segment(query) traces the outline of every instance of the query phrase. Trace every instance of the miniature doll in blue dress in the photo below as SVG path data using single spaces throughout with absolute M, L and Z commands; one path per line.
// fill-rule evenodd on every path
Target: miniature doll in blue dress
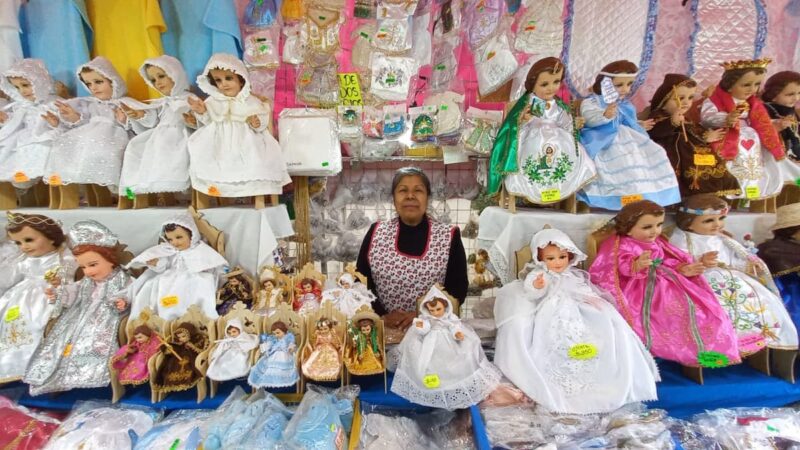
M 277 321 L 271 325 L 270 335 L 262 336 L 263 341 L 260 345 L 261 357 L 253 367 L 248 378 L 248 383 L 254 387 L 284 387 L 296 384 L 299 378 L 294 354 L 296 350 L 295 337 L 293 333 L 289 332 L 287 327 L 283 322 Z
M 635 109 L 628 98 L 638 71 L 637 65 L 623 60 L 613 62 L 605 66 L 598 75 L 592 89 L 594 93 L 581 103 L 581 115 L 586 120 L 581 132 L 581 141 L 589 155 L 594 161 L 597 172 L 597 179 L 578 194 L 579 199 L 593 207 L 615 210 L 621 209 L 626 198 L 630 201 L 648 199 L 664 207 L 681 201 L 677 179 L 664 149 L 650 139 L 645 128 L 637 121 Z M 652 128 L 652 120 L 643 124 Z

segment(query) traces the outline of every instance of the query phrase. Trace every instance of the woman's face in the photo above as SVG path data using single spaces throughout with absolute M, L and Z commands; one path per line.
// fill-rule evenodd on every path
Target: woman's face
M 667 102 L 664 104 L 663 108 L 668 114 L 672 115 L 676 113 L 685 114 L 691 106 L 697 89 L 697 87 L 679 86 L 674 90 L 674 94 L 670 95 Z
M 785 106 L 790 107 L 794 107 L 800 100 L 800 83 L 791 82 L 786 85 L 783 89 L 772 101 L 776 103 Z
M 561 249 L 557 246 L 551 244 L 541 249 L 541 259 L 549 270 L 557 273 L 561 273 L 569 267 L 569 253 L 566 251 Z
M 716 235 L 723 231 L 725 223 L 726 215 L 724 214 L 711 214 L 709 215 L 700 215 L 695 217 L 689 227 L 689 231 L 703 235 Z
M 101 100 L 110 100 L 113 95 L 113 86 L 111 81 L 95 71 L 89 71 L 80 73 L 80 77 L 92 95 L 93 96 Z
M 95 281 L 103 281 L 111 274 L 114 269 L 114 265 L 98 253 L 93 251 L 89 251 L 76 256 L 76 260 L 86 276 Z
M 48 239 L 44 234 L 28 226 L 26 226 L 16 233 L 8 233 L 9 239 L 18 246 L 21 252 L 28 256 L 35 257 L 43 256 L 56 250 L 56 248 L 52 240 Z
M 618 76 L 612 78 L 612 82 L 620 97 L 621 98 L 625 98 L 631 91 L 633 83 L 634 83 L 635 77 L 624 77 Z
M 533 92 L 538 98 L 548 101 L 554 98 L 559 88 L 560 88 L 563 72 L 555 74 L 546 71 L 539 74 L 536 81 Z
M 662 230 L 664 219 L 664 215 L 657 215 L 645 214 L 639 218 L 635 225 L 631 229 L 628 233 L 629 236 L 641 242 L 648 243 L 655 242 Z
M 159 67 L 150 65 L 152 66 L 147 67 L 145 71 L 150 82 L 162 95 L 168 96 L 170 95 L 175 84 L 173 80 L 168 76 L 164 70 Z
M 416 225 L 420 223 L 426 213 L 428 205 L 428 193 L 422 178 L 417 175 L 411 175 L 401 178 L 393 193 L 394 207 L 400 218 L 406 225 Z
M 735 99 L 744 100 L 756 94 L 760 88 L 766 73 L 758 74 L 752 71 L 746 73 L 736 81 L 729 91 L 729 92 Z

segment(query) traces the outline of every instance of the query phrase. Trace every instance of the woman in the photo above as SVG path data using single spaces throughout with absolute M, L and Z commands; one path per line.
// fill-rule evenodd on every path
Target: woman
M 448 293 L 463 303 L 468 288 L 466 257 L 459 229 L 437 221 L 426 214 L 430 192 L 430 181 L 422 170 L 411 167 L 397 169 L 392 182 L 393 203 L 398 217 L 385 222 L 376 222 L 371 226 L 362 243 L 357 262 L 357 270 L 368 278 L 368 288 L 375 293 L 377 298 L 373 305 L 377 313 L 384 315 L 386 326 L 406 330 L 416 315 L 416 300 L 423 296 L 434 283 L 441 283 Z

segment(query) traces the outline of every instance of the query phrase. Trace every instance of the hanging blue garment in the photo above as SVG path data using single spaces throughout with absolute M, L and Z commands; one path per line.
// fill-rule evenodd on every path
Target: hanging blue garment
M 22 44 L 25 57 L 43 59 L 53 79 L 64 82 L 74 94 L 76 82 L 75 69 L 90 60 L 90 51 L 93 35 L 84 0 L 30 0 L 22 5 L 20 13 L 20 23 L 22 31 Z M 87 95 L 85 90 L 77 95 Z
M 163 17 L 167 25 L 167 32 L 162 35 L 162 42 L 165 53 L 176 57 L 183 63 L 190 80 L 194 80 L 203 70 L 210 56 L 215 53 L 228 53 L 241 57 L 242 52 L 241 38 L 236 10 L 233 0 L 161 0 L 160 3 Z

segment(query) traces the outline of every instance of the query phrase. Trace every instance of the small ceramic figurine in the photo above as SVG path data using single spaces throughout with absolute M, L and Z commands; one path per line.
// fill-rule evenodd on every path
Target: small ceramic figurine
M 556 202 L 573 194 L 597 176 L 594 164 L 578 140 L 576 121 L 569 106 L 557 95 L 564 75 L 564 65 L 558 58 L 548 57 L 535 62 L 526 76 L 525 93 L 516 103 L 499 129 L 492 154 L 488 193 L 499 191 L 501 182 L 509 193 L 520 196 L 533 203 L 543 204 Z
M 128 343 L 122 346 L 111 359 L 112 365 L 118 372 L 118 378 L 121 385 L 137 385 L 149 382 L 150 377 L 149 373 L 148 364 L 149 359 L 158 352 L 161 344 L 159 336 L 147 325 L 140 325 L 134 329 L 131 338 Z
M 481 346 L 480 338 L 453 313 L 453 307 L 449 296 L 437 286 L 433 286 L 419 304 L 419 317 L 415 319 L 399 346 L 400 358 L 391 388 L 392 392 L 414 403 L 426 406 L 451 410 L 469 407 L 481 401 L 499 384 L 501 373 L 486 357 Z
M 168 342 L 162 343 L 160 351 L 164 356 L 162 364 L 158 367 L 153 385 L 155 390 L 163 393 L 187 390 L 197 385 L 203 379 L 202 375 L 195 365 L 196 358 L 208 345 L 208 336 L 204 330 L 199 330 L 192 323 L 183 322 L 172 333 Z
M 54 219 L 40 215 L 32 215 L 7 212 L 6 234 L 22 253 L 0 268 L 0 292 L 5 291 L 0 298 L 0 383 L 20 379 L 23 375 L 33 352 L 41 340 L 48 322 L 57 312 L 53 303 L 46 296 L 49 276 L 62 276 L 67 283 L 73 281 L 77 265 L 75 259 L 64 243 L 66 238 L 59 223 Z
M 792 172 L 796 163 L 785 160 L 785 152 L 779 135 L 773 126 L 767 109 L 757 95 L 765 76 L 767 66 L 771 61 L 768 57 L 757 60 L 730 61 L 722 64 L 725 70 L 717 86 L 709 98 L 704 101 L 701 108 L 701 118 L 703 126 L 710 128 L 724 128 L 725 132 L 723 139 L 712 144 L 715 153 L 725 160 L 728 169 L 738 180 L 743 193 L 741 196 L 750 199 L 769 198 L 779 193 L 785 181 L 784 171 Z
M 120 298 L 119 302 L 131 304 L 131 315 L 136 318 L 144 308 L 148 307 L 164 320 L 175 320 L 182 316 L 191 305 L 198 305 L 203 313 L 210 318 L 218 318 L 215 300 L 218 278 L 227 262 L 221 255 L 201 240 L 201 235 L 192 217 L 187 213 L 183 213 L 163 223 L 160 237 L 163 242 L 144 251 L 131 261 L 127 267 L 146 267 L 147 269 Z
M 349 341 L 345 347 L 344 361 L 349 373 L 356 375 L 371 375 L 384 372 L 385 366 L 383 359 L 383 342 L 379 337 L 377 320 L 381 319 L 366 306 L 353 316 L 348 327 L 348 337 Z
M 221 316 L 226 314 L 237 302 L 243 302 L 248 308 L 252 306 L 253 301 L 252 286 L 250 281 L 241 268 L 237 267 L 232 270 L 223 276 L 224 281 L 221 287 L 217 290 L 216 297 L 216 304 L 217 311 Z
M 629 61 L 620 60 L 606 65 L 599 73 L 592 88 L 593 94 L 581 103 L 581 116 L 585 118 L 585 125 L 581 130 L 581 141 L 589 155 L 594 160 L 598 178 L 579 193 L 578 198 L 591 206 L 617 211 L 623 206 L 622 197 L 651 200 L 663 206 L 680 202 L 680 193 L 677 180 L 663 148 L 651 140 L 646 129 L 652 126 L 652 121 L 638 122 L 635 110 L 629 99 L 634 82 L 638 74 L 638 67 Z
M 774 237 L 764 242 L 758 246 L 758 254 L 766 263 L 774 278 L 775 283 L 780 291 L 784 303 L 796 327 L 800 327 L 800 203 L 794 203 L 777 208 L 776 223 L 771 229 Z
M 714 292 L 720 304 L 727 312 L 738 336 L 739 352 L 742 357 L 756 353 L 766 347 L 789 350 L 796 350 L 798 346 L 797 330 L 784 305 L 767 266 L 758 256 L 752 254 L 740 243 L 735 240 L 724 230 L 729 205 L 724 200 L 711 195 L 698 195 L 684 199 L 676 217 L 678 229 L 673 232 L 670 242 L 690 254 L 706 268 L 703 274 Z
M 779 132 L 788 156 L 796 160 L 800 159 L 800 133 L 798 129 L 799 116 L 795 107 L 800 99 L 800 73 L 791 71 L 784 71 L 773 74 L 765 83 L 761 98 L 764 102 L 775 129 Z
M 529 272 L 499 290 L 495 305 L 495 321 L 498 327 L 494 362 L 509 379 L 532 399 L 547 409 L 556 413 L 583 414 L 611 412 L 629 403 L 657 399 L 656 382 L 660 380 L 655 362 L 637 336 L 614 308 L 611 297 L 590 282 L 588 274 L 576 266 L 587 258 L 566 234 L 556 229 L 545 229 L 535 234 L 530 244 L 533 260 L 524 270 Z
M 262 315 L 269 315 L 281 303 L 285 301 L 284 291 L 282 287 L 277 286 L 276 274 L 274 270 L 265 268 L 261 272 L 259 276 L 260 282 L 260 288 L 257 301 L 253 308 L 253 310 Z
M 0 78 L 0 90 L 7 92 L 15 101 L 8 107 L 0 109 L 0 182 L 11 182 L 16 188 L 28 188 L 40 180 L 44 173 L 51 146 L 61 131 L 50 127 L 42 116 L 53 108 L 53 103 L 56 98 L 53 92 L 53 82 L 43 62 L 37 59 L 25 59 L 17 62 L 5 71 Z
M 293 309 L 302 315 L 307 314 L 318 309 L 322 299 L 322 295 L 320 283 L 316 280 L 311 278 L 303 278 L 295 285 L 295 298 L 293 304 Z
M 250 351 L 258 346 L 258 336 L 248 333 L 239 319 L 232 319 L 226 324 L 225 338 L 217 342 L 211 353 L 208 369 L 206 374 L 209 379 L 217 381 L 225 381 L 247 376 L 250 371 Z
M 271 109 L 251 93 L 251 86 L 248 73 L 243 62 L 231 54 L 216 53 L 210 58 L 203 73 L 197 78 L 197 86 L 210 97 L 203 101 L 191 95 L 187 100 L 201 127 L 188 138 L 191 182 L 193 189 L 212 196 L 231 197 L 241 197 L 282 193 L 282 187 L 291 181 L 278 141 L 269 133 L 268 126 L 271 120 Z
M 353 316 L 360 307 L 364 305 L 370 305 L 376 298 L 372 292 L 351 273 L 344 273 L 337 279 L 337 288 L 327 289 L 322 292 L 322 301 L 329 300 L 333 302 L 335 307 L 349 318 Z
M 322 317 L 316 322 L 314 335 L 309 337 L 304 350 L 304 355 L 307 355 L 302 364 L 302 372 L 305 377 L 315 381 L 333 381 L 339 379 L 342 367 L 342 360 L 341 351 L 342 343 L 341 338 L 337 333 L 332 320 Z
M 146 60 L 139 70 L 140 75 L 150 87 L 158 91 L 163 97 L 152 101 L 147 109 L 133 109 L 121 103 L 121 107 L 128 118 L 130 126 L 137 136 L 130 140 L 125 152 L 120 181 L 121 195 L 134 195 L 165 192 L 182 192 L 190 188 L 189 175 L 189 158 L 187 146 L 188 135 L 183 116 L 188 110 L 189 82 L 185 71 L 180 61 L 170 55 L 164 55 Z
M 712 149 L 710 143 L 720 141 L 725 133 L 723 129 L 704 130 L 699 125 L 688 120 L 686 115 L 692 105 L 697 88 L 697 83 L 687 76 L 680 74 L 666 74 L 663 82 L 652 97 L 649 114 L 655 125 L 648 132 L 653 140 L 664 148 L 678 179 L 682 197 L 704 193 L 710 193 L 720 196 L 737 196 L 741 194 L 738 180 L 728 170 L 724 159 L 718 157 Z
M 278 321 L 271 325 L 270 334 L 262 336 L 260 347 L 261 356 L 252 369 L 248 378 L 248 383 L 255 388 L 264 387 L 264 388 L 285 387 L 295 385 L 299 378 L 295 356 L 296 348 L 294 333 L 289 332 L 285 323 Z
M 695 262 L 691 256 L 668 242 L 661 234 L 664 218 L 664 208 L 648 199 L 628 204 L 615 216 L 614 227 L 615 234 L 601 244 L 590 271 L 592 281 L 614 297 L 617 309 L 654 356 L 678 362 L 689 367 L 719 367 L 740 362 L 736 336 L 731 321 L 702 275 L 704 268 L 702 262 Z
M 81 388 L 100 387 L 110 384 L 109 360 L 118 348 L 118 326 L 123 315 L 127 313 L 127 308 L 114 302 L 115 294 L 126 288 L 132 279 L 119 265 L 118 248 L 118 238 L 105 226 L 95 221 L 81 221 L 72 226 L 68 234 L 70 248 L 84 274 L 84 278 L 76 283 L 68 284 L 68 279 L 59 276 L 51 278 L 51 284 L 60 287 L 49 290 L 47 296 L 56 302 L 56 311 L 67 308 L 59 317 L 50 331 L 33 353 L 23 380 L 30 388 L 31 395 Z

